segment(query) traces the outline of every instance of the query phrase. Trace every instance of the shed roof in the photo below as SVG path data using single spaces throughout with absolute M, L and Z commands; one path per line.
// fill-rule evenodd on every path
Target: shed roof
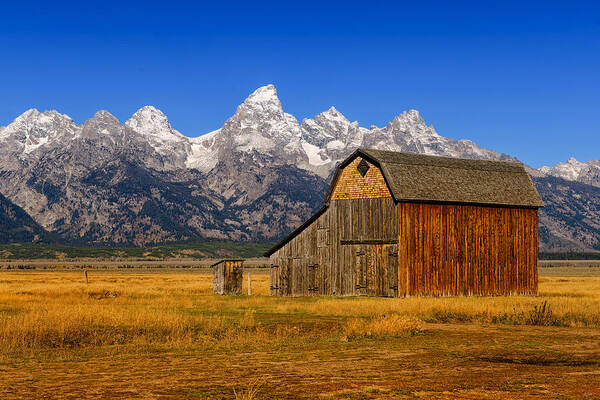
M 337 167 L 327 198 L 329 202 L 331 192 L 342 169 L 359 155 L 380 167 L 392 195 L 396 201 L 406 201 L 460 203 L 507 206 L 540 207 L 544 205 L 530 177 L 521 163 L 513 162 L 443 157 L 410 153 L 375 150 L 360 148 Z
M 221 263 L 226 262 L 242 262 L 245 260 L 243 259 L 222 259 L 214 263 L 210 266 L 211 268 Z

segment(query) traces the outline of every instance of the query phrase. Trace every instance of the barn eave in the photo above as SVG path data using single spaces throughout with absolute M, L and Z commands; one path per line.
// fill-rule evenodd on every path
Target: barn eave
M 327 203 L 323 206 L 314 214 L 301 225 L 284 238 L 283 240 L 279 242 L 269 250 L 263 254 L 265 257 L 269 257 L 285 245 L 304 230 L 305 228 L 309 226 L 324 213 L 327 209 L 330 204 Z

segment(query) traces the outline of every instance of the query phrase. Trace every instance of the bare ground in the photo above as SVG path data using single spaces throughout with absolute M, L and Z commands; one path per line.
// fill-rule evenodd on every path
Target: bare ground
M 323 342 L 270 349 L 266 347 L 248 352 L 238 348 L 196 351 L 193 347 L 176 349 L 117 347 L 107 347 L 99 349 L 48 351 L 17 359 L 4 358 L 0 364 L 0 397 L 4 399 L 119 399 L 126 398 L 157 399 L 234 398 L 257 388 L 256 399 L 304 399 L 327 398 L 366 399 L 587 399 L 600 399 L 600 331 L 595 329 L 509 326 L 487 326 L 464 324 L 428 324 L 425 334 L 403 338 Z

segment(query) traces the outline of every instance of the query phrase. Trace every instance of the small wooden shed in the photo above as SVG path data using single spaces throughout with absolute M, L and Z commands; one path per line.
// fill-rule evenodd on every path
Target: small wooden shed
M 271 296 L 339 295 L 386 296 L 391 297 L 422 295 L 477 295 L 536 294 L 538 285 L 538 209 L 544 205 L 522 163 L 454 158 L 367 149 L 359 149 L 340 164 L 334 176 L 323 207 L 307 221 L 265 254 L 271 261 Z
M 243 259 L 224 259 L 226 260 L 221 260 L 211 266 L 213 270 L 213 293 L 225 295 L 225 294 L 242 295 L 243 271 Z

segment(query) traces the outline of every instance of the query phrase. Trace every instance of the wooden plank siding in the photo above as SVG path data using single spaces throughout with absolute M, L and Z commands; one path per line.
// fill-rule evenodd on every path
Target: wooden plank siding
M 384 198 L 364 198 L 331 201 L 329 208 L 312 223 L 271 256 L 271 295 L 278 296 L 339 295 L 373 295 L 388 296 L 397 292 L 397 262 L 398 216 L 394 202 L 389 196 Z M 397 258 L 392 261 L 390 254 Z
M 538 248 L 537 225 L 538 209 L 463 205 L 404 203 L 399 203 L 397 208 L 399 217 L 399 295 L 432 295 L 436 296 L 459 295 L 537 294 L 538 282 L 537 266 Z
M 243 261 L 239 260 L 227 260 L 218 263 L 212 266 L 213 270 L 213 293 L 218 294 L 225 294 L 242 295 L 243 270 Z

